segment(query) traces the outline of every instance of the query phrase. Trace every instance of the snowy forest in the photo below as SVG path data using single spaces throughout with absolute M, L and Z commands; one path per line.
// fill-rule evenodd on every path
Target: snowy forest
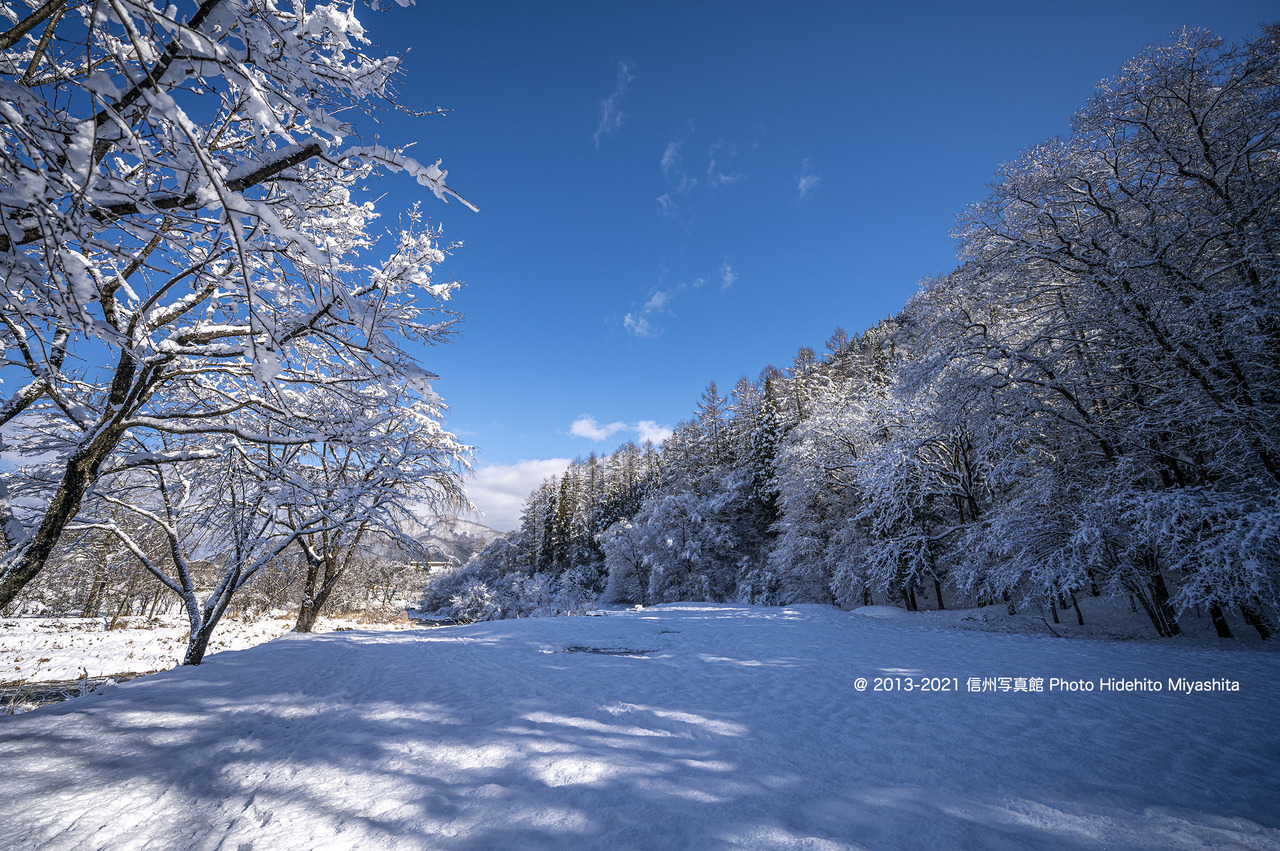
M 527 497 L 521 527 L 427 588 L 422 607 L 465 621 L 579 610 L 590 601 L 645 605 L 683 601 L 921 606 L 1030 605 L 1076 617 L 1080 595 L 1113 595 L 1146 612 L 1158 636 L 1178 635 L 1186 611 L 1206 612 L 1222 637 L 1232 634 L 1223 612 L 1234 611 L 1265 639 L 1275 630 L 1280 585 L 1280 28 L 1271 27 L 1250 43 L 1232 46 L 1195 31 L 1148 48 L 1105 82 L 1072 120 L 1070 136 L 1048 140 L 999 169 L 987 195 L 959 216 L 960 267 L 924 283 L 901 312 L 855 335 L 837 329 L 821 354 L 802 347 L 791 364 L 742 379 L 727 393 L 711 382 L 685 422 L 660 446 L 627 444 L 608 456 L 580 459 Z

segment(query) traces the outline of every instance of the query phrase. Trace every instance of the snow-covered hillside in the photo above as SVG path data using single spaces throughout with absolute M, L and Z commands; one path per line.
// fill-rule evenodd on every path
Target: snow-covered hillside
M 201 667 L 169 671 L 25 715 L 0 718 L 0 846 L 7 848 L 960 848 L 1280 848 L 1280 657 L 1273 653 L 967 632 L 923 626 L 920 618 L 875 618 L 824 607 L 758 608 L 685 604 L 583 618 L 529 619 L 393 633 L 357 632 L 287 637 L 244 651 L 212 654 Z M 1183 681 L 1239 691 L 1170 690 Z

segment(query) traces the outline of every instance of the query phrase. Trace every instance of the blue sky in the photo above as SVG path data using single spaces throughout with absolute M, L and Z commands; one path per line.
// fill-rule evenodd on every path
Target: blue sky
M 1063 133 L 1096 84 L 1145 46 L 1184 26 L 1207 28 L 1231 41 L 1255 35 L 1261 23 L 1280 18 L 1269 2 L 877 3 L 426 3 L 360 14 L 376 48 L 405 55 L 399 98 L 407 106 L 450 109 L 444 117 L 379 116 L 381 142 L 407 145 L 421 161 L 443 157 L 451 185 L 481 208 L 478 214 L 423 197 L 424 211 L 464 244 L 443 271 L 467 283 L 454 304 L 467 317 L 459 338 L 423 355 L 450 407 L 448 427 L 477 449 L 473 497 L 496 528 L 511 528 L 527 491 L 570 458 L 662 432 L 687 416 L 711 379 L 727 394 L 739 377 L 790 363 L 800 345 L 821 349 L 836 325 L 856 333 L 900 309 L 922 279 L 954 267 L 954 217 L 979 198 L 998 165 L 1038 142 Z M 381 209 L 390 217 L 420 195 L 403 177 L 384 180 Z

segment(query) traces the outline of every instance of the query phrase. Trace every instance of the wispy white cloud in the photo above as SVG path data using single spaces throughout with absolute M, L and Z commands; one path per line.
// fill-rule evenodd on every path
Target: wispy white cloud
M 693 193 L 699 183 L 699 179 L 687 173 L 685 169 L 683 152 L 686 136 L 680 136 L 668 141 L 659 160 L 659 166 L 666 184 L 666 191 L 657 198 L 660 213 L 665 217 L 671 218 L 676 215 L 682 202 Z M 692 123 L 686 132 L 693 133 Z
M 716 162 L 713 160 L 710 164 L 708 171 L 708 185 L 715 188 L 725 185 L 731 185 L 746 179 L 747 175 L 741 172 L 723 173 L 715 170 Z
M 664 176 L 669 175 L 677 167 L 680 162 L 680 149 L 683 143 L 682 140 L 673 140 L 667 144 L 660 161 L 660 166 Z
M 724 158 L 730 165 L 737 154 L 737 146 L 721 140 L 712 145 L 709 152 L 710 160 L 706 172 L 707 184 L 714 189 L 724 185 L 731 185 L 746 179 L 747 175 L 741 172 L 731 171 L 726 171 L 718 166 L 718 157 Z
M 671 290 L 658 290 L 653 293 L 645 304 L 643 308 L 645 312 L 652 312 L 664 309 L 671 299 L 673 294 Z
M 466 484 L 467 494 L 476 507 L 484 524 L 504 532 L 518 528 L 524 502 L 530 493 L 545 479 L 563 474 L 570 462 L 566 457 L 534 460 L 523 460 L 511 465 L 489 465 L 477 468 Z
M 664 313 L 669 313 L 669 306 L 675 297 L 686 289 L 686 285 L 682 283 L 674 287 L 666 288 L 655 288 L 639 311 L 627 313 L 623 320 L 624 328 L 636 337 L 656 337 L 661 331 L 650 319 Z
M 797 178 L 797 187 L 800 199 L 804 197 L 821 183 L 822 177 L 813 171 L 811 161 L 808 157 L 802 161 L 801 170 Z
M 624 422 L 613 422 L 606 425 L 599 424 L 592 416 L 584 414 L 577 419 L 571 424 L 570 433 L 574 436 L 587 438 L 595 442 L 604 440 L 620 431 L 628 428 Z
M 31 453 L 23 448 L 30 445 L 23 440 L 24 432 L 30 429 L 39 429 L 44 422 L 51 422 L 52 418 L 46 413 L 28 411 L 0 426 L 0 469 L 42 464 L 54 460 L 60 454 L 55 451 Z M 0 480 L 0 498 L 3 498 L 4 483 Z
M 721 290 L 722 292 L 728 289 L 737 281 L 739 276 L 730 265 L 726 259 L 722 265 L 720 272 Z
M 657 197 L 659 212 L 665 217 L 675 217 L 684 201 L 694 194 L 700 183 L 713 190 L 744 181 L 749 177 L 746 173 L 732 168 L 738 153 L 737 145 L 723 140 L 718 140 L 710 146 L 707 153 L 708 160 L 703 177 L 693 176 L 686 171 L 685 154 L 686 140 L 695 132 L 691 123 L 685 135 L 671 139 L 663 149 L 659 162 L 659 166 L 666 184 L 666 191 Z
M 575 436 L 587 438 L 595 442 L 600 442 L 622 432 L 633 433 L 638 443 L 649 441 L 660 443 L 672 434 L 672 429 L 653 420 L 642 420 L 633 424 L 614 422 L 607 425 L 599 425 L 591 415 L 583 414 L 571 424 L 570 433 Z
M 675 296 L 687 289 L 683 283 L 671 288 L 654 290 L 644 305 L 642 310 L 646 315 L 665 311 Z M 700 285 L 695 281 L 695 286 Z
M 627 313 L 624 317 L 623 322 L 624 328 L 636 337 L 647 338 L 656 336 L 659 332 L 648 320 L 645 316 L 641 314 Z
M 646 300 L 640 308 L 625 314 L 622 321 L 623 328 L 634 337 L 651 338 L 659 336 L 663 330 L 658 324 L 659 317 L 676 315 L 672 307 L 678 298 L 691 291 L 699 291 L 708 284 L 710 280 L 718 280 L 720 293 L 726 292 L 740 277 L 726 259 L 715 276 L 700 276 L 693 279 L 691 283 L 681 283 L 668 287 L 659 287 L 651 290 Z
M 634 79 L 631 63 L 619 62 L 617 66 L 617 75 L 615 88 L 612 93 L 600 100 L 600 113 L 598 125 L 593 135 L 595 146 L 599 148 L 602 138 L 616 133 L 620 128 L 625 117 L 621 109 L 621 105 L 628 91 L 630 82 Z

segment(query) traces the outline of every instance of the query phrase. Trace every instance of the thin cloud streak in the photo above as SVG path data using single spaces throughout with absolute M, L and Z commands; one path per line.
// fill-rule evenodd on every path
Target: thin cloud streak
M 822 176 L 813 172 L 810 158 L 805 158 L 802 162 L 800 173 L 797 178 L 797 189 L 801 200 L 822 182 Z
M 660 165 L 663 175 L 666 176 L 680 163 L 680 149 L 682 144 L 682 140 L 673 140 L 667 144 L 660 161 Z
M 631 63 L 619 62 L 617 68 L 617 80 L 615 88 L 612 93 L 600 101 L 600 115 L 598 125 L 593 135 L 593 140 L 597 150 L 600 146 L 602 138 L 615 134 L 620 128 L 625 117 L 620 106 L 627 93 L 630 83 L 634 78 Z
M 728 289 L 738 280 L 739 276 L 725 259 L 720 271 L 721 289 L 722 292 Z

